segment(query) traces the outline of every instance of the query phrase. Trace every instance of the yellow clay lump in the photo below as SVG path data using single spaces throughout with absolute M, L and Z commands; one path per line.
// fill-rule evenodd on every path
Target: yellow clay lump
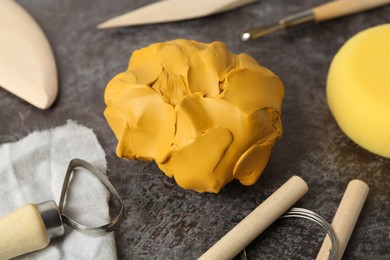
M 243 185 L 251 185 L 256 182 L 266 165 L 275 141 L 280 138 L 282 131 L 280 118 L 282 101 L 284 93 L 283 84 L 275 74 L 260 65 L 252 58 L 244 53 L 236 55 L 229 52 L 222 42 L 214 42 L 210 44 L 186 40 L 174 40 L 169 42 L 156 43 L 136 51 L 132 54 L 127 70 L 115 76 L 108 84 L 105 91 L 105 100 L 107 107 L 104 114 L 118 141 L 116 153 L 118 157 L 155 161 L 160 169 L 169 177 L 173 177 L 179 186 L 200 192 L 219 192 L 224 185 L 237 178 Z
M 355 142 L 359 145 L 373 153 L 390 158 L 390 24 L 386 24 L 371 28 L 359 33 L 346 42 L 333 59 L 330 69 L 327 82 L 327 96 L 329 107 L 341 129 Z

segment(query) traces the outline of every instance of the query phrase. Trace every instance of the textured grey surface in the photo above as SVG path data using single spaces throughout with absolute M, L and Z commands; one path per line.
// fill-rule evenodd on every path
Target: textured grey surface
M 360 178 L 370 185 L 369 195 L 345 253 L 344 259 L 390 259 L 390 160 L 376 156 L 358 147 L 340 131 L 327 107 L 325 91 L 327 72 L 332 58 L 341 45 L 350 37 L 363 29 L 390 21 L 390 6 L 377 10 L 320 24 L 305 26 L 284 32 L 279 32 L 259 40 L 246 43 L 240 41 L 239 36 L 242 30 L 324 2 L 315 0 L 301 1 L 284 0 L 262 1 L 231 12 L 200 19 L 161 25 L 142 26 L 131 28 L 102 31 L 94 29 L 97 24 L 111 17 L 152 2 L 137 0 L 130 1 L 76 0 L 61 1 L 47 0 L 32 1 L 20 0 L 21 4 L 34 16 L 46 33 L 54 49 L 59 73 L 59 95 L 53 107 L 46 111 L 39 110 L 0 89 L 0 143 L 15 141 L 35 130 L 40 130 L 64 124 L 68 118 L 94 129 L 107 155 L 109 177 L 122 196 L 126 206 L 125 220 L 115 234 L 119 259 L 194 259 L 199 256 L 292 175 L 299 175 L 307 181 L 310 191 L 296 205 L 315 211 L 331 221 L 347 184 L 351 179 Z M 170 40 L 177 38 L 185 38 L 208 42 L 219 40 L 225 42 L 232 53 L 246 52 L 280 76 L 286 87 L 282 119 L 285 135 L 276 145 L 268 165 L 259 181 L 251 187 L 245 187 L 235 182 L 226 186 L 220 194 L 199 194 L 179 188 L 152 163 L 122 160 L 115 156 L 116 141 L 102 114 L 104 109 L 103 95 L 106 83 L 116 74 L 124 70 L 132 51 L 154 42 Z M 275 223 L 250 245 L 248 251 L 248 259 L 310 259 L 316 256 L 323 239 L 323 232 L 314 224 L 297 220 L 283 220 Z

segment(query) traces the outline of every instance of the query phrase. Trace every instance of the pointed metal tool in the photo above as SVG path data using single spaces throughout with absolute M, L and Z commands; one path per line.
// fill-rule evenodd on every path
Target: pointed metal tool
M 98 29 L 105 29 L 119 27 L 149 24 L 162 23 L 169 22 L 192 19 L 206 16 L 231 10 L 247 4 L 255 2 L 257 0 L 163 0 L 140 8 L 130 12 L 108 20 L 102 23 L 97 26 Z
M 0 0 L 0 86 L 19 97 L 41 109 L 47 109 L 54 101 L 57 95 L 58 86 L 57 71 L 54 56 L 48 40 L 39 26 L 35 21 L 16 1 L 10 0 Z
M 319 22 L 357 13 L 390 4 L 390 0 L 338 0 L 323 4 L 317 7 L 295 14 L 286 17 L 280 20 L 273 24 L 262 26 L 257 27 L 249 30 L 243 33 L 241 37 L 242 41 L 246 41 L 264 36 L 279 30 L 295 26 L 301 24 L 311 22 Z

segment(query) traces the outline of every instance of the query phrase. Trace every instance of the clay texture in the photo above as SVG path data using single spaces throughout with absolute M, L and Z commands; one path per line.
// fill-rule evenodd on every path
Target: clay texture
M 281 114 L 281 105 L 284 93 L 283 84 L 277 76 L 265 67 L 261 66 L 247 54 L 231 54 L 222 42 L 214 42 L 209 44 L 193 41 L 180 39 L 154 44 L 136 51 L 132 54 L 127 70 L 117 75 L 108 83 L 105 93 L 105 100 L 107 107 L 104 114 L 118 141 L 116 152 L 119 157 L 155 161 L 160 169 L 169 177 L 173 177 L 180 187 L 201 192 L 219 192 L 224 185 L 236 178 L 244 185 L 251 185 L 255 183 L 266 166 L 275 142 L 282 135 Z

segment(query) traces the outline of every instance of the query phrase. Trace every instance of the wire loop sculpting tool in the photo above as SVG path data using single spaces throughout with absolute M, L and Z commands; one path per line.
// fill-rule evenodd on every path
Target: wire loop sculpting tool
M 301 218 L 305 219 L 310 220 L 318 224 L 325 229 L 328 235 L 327 238 L 330 239 L 327 250 L 328 250 L 326 258 L 321 258 L 321 260 L 332 260 L 336 259 L 336 254 L 337 256 L 339 246 L 339 242 L 336 234 L 331 225 L 322 217 L 313 211 L 302 208 L 293 207 L 287 212 L 279 218 Z M 245 248 L 240 254 L 241 260 L 247 260 L 246 251 Z
M 65 196 L 69 184 L 70 178 L 75 168 L 80 167 L 88 170 L 96 176 L 109 190 L 113 194 L 117 197 L 120 204 L 120 210 L 117 216 L 108 223 L 100 226 L 93 227 L 89 227 L 81 224 L 69 217 L 61 213 L 62 221 L 67 225 L 76 230 L 89 235 L 99 235 L 103 234 L 107 232 L 111 232 L 115 228 L 119 221 L 123 213 L 124 207 L 123 203 L 114 187 L 105 176 L 96 168 L 87 162 L 79 159 L 73 159 L 70 163 L 67 171 L 65 177 L 63 185 L 59 204 L 58 208 L 60 212 L 63 212 Z
M 53 200 L 46 201 L 38 204 L 27 204 L 0 218 L 0 229 L 1 233 L 0 240 L 0 259 L 8 259 L 41 249 L 47 247 L 51 239 L 61 236 L 65 233 L 63 224 L 66 224 L 72 228 L 88 235 L 100 235 L 112 231 L 117 225 L 124 212 L 124 205 L 113 185 L 109 182 L 105 175 L 96 168 L 84 160 L 78 159 L 73 159 L 70 163 L 67 170 L 63 184 L 59 206 L 59 208 Z M 111 193 L 115 195 L 120 205 L 119 213 L 114 218 L 104 225 L 93 227 L 83 225 L 63 214 L 66 193 L 69 188 L 69 183 L 71 176 L 76 168 L 82 168 L 86 169 L 92 173 L 108 188 Z
M 247 260 L 247 256 L 245 248 L 272 223 L 279 218 L 301 218 L 313 221 L 318 224 L 327 231 L 327 235 L 324 240 L 322 247 L 316 259 L 319 260 L 339 260 L 342 256 L 352 232 L 368 193 L 369 188 L 365 183 L 359 180 L 353 180 L 349 183 L 331 226 L 326 220 L 316 213 L 306 209 L 293 207 L 288 209 L 308 191 L 308 187 L 304 180 L 294 175 L 283 185 L 224 236 L 199 258 L 199 260 L 211 260 L 232 259 L 239 254 L 241 260 Z

